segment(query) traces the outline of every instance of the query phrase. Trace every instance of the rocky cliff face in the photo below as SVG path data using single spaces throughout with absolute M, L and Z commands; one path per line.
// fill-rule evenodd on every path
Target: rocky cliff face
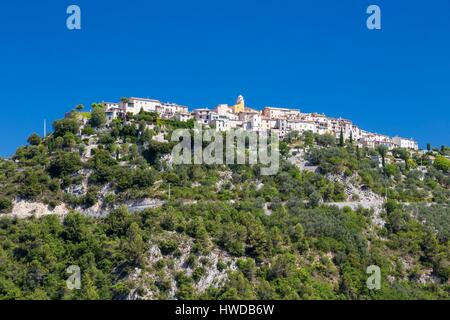
M 181 273 L 194 278 L 195 283 L 193 287 L 197 293 L 202 294 L 209 288 L 218 288 L 224 285 L 228 278 L 228 272 L 237 270 L 236 263 L 236 258 L 233 258 L 226 252 L 217 248 L 212 249 L 208 254 L 199 254 L 191 255 L 194 243 L 194 239 L 185 236 L 181 236 L 173 232 L 167 232 L 163 238 L 166 239 L 176 239 L 178 246 L 176 253 L 167 253 L 163 254 L 160 248 L 156 243 L 151 246 L 147 253 L 145 270 L 137 268 L 128 278 L 133 288 L 130 293 L 127 299 L 132 300 L 150 300 L 162 298 L 172 300 L 177 298 L 177 276 Z M 198 270 L 203 270 L 197 275 L 195 275 Z M 195 256 L 195 260 L 191 259 Z M 164 279 L 163 283 L 160 279 Z
M 91 217 L 106 217 L 110 211 L 119 207 L 119 204 L 108 207 L 102 206 L 99 201 L 89 208 L 75 207 L 77 208 L 71 208 L 65 204 L 61 204 L 55 207 L 39 202 L 18 199 L 13 201 L 13 210 L 9 213 L 5 213 L 4 216 L 13 217 L 23 219 L 31 217 L 40 218 L 47 215 L 56 215 L 60 217 L 63 217 L 71 211 L 76 211 Z M 136 212 L 159 207 L 163 205 L 165 201 L 158 199 L 145 198 L 141 199 L 128 200 L 123 203 L 128 209 L 131 212 Z
M 373 225 L 383 228 L 386 222 L 381 216 L 384 204 L 384 198 L 375 193 L 371 190 L 360 185 L 356 176 L 351 177 L 347 177 L 343 175 L 335 175 L 329 174 L 325 177 L 333 182 L 338 182 L 344 185 L 347 198 L 351 201 L 326 203 L 329 205 L 334 205 L 340 208 L 349 207 L 355 210 L 361 207 L 365 209 L 369 209 L 373 211 L 372 218 Z

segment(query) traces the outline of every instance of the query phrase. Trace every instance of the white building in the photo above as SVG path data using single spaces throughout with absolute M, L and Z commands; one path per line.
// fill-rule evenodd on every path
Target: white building
M 120 107 L 119 103 L 113 102 L 102 102 L 101 105 L 102 105 L 107 109 L 105 110 L 111 109 L 115 109 Z
M 389 149 L 395 148 L 395 144 L 391 138 L 385 135 L 380 134 L 376 133 L 372 133 L 364 130 L 360 130 L 361 134 L 361 139 L 360 137 L 359 141 L 363 147 L 364 146 L 370 148 L 374 148 L 380 145 L 384 145 L 385 146 Z
M 133 97 L 129 98 L 124 98 L 120 103 L 116 104 L 112 103 L 108 103 L 108 106 L 114 106 L 116 105 L 126 113 L 130 113 L 134 115 L 138 114 L 142 110 L 146 112 L 157 112 L 160 116 L 162 118 L 168 119 L 173 118 L 180 113 L 185 114 L 189 113 L 188 107 L 174 103 L 161 102 L 161 101 L 155 99 L 145 98 L 140 98 Z M 184 119 L 187 117 L 180 117 Z
M 144 98 L 140 98 L 132 97 L 130 98 L 124 98 L 120 103 L 120 107 L 125 110 L 126 113 L 130 113 L 134 115 L 140 113 L 141 109 L 145 111 L 146 112 L 156 112 L 157 107 L 161 107 L 161 103 L 159 100 Z
M 156 110 L 155 111 L 159 114 L 161 118 L 164 118 L 169 119 L 175 117 L 176 114 L 180 113 L 184 113 L 184 114 L 188 113 L 188 107 L 176 104 L 177 103 L 161 103 L 160 105 L 156 106 Z
M 288 120 L 287 122 L 287 126 L 288 130 L 293 131 L 297 131 L 301 133 L 309 131 L 315 133 L 317 132 L 315 124 L 313 122 L 304 120 Z
M 204 108 L 200 108 L 198 109 L 194 109 L 192 113 L 193 116 L 196 121 L 201 124 L 208 125 L 209 125 L 211 121 L 211 117 L 212 111 L 208 109 Z
M 312 113 L 310 114 L 303 114 L 302 116 L 302 120 L 313 122 L 315 126 L 315 133 L 323 135 L 324 134 L 328 134 L 332 133 L 330 128 L 330 124 L 331 120 L 323 114 Z
M 233 108 L 229 106 L 226 104 L 221 104 L 219 105 L 212 111 L 220 115 L 226 115 L 224 116 L 234 115 Z
M 403 138 L 398 136 L 397 136 L 392 139 L 394 144 L 399 147 L 402 148 L 410 149 L 414 150 L 418 150 L 418 143 L 412 139 Z
M 273 118 L 278 118 L 293 119 L 300 116 L 300 111 L 286 108 L 270 107 L 265 107 L 262 112 L 262 115 L 266 117 Z
M 115 108 L 110 108 L 105 111 L 107 123 L 109 123 L 113 120 L 119 118 L 123 118 L 125 115 L 126 114 L 123 109 L 122 109 L 118 107 L 113 107 Z
M 309 131 L 318 134 L 332 134 L 338 139 L 342 131 L 346 141 L 351 138 L 361 146 L 373 148 L 379 145 L 384 145 L 389 148 L 399 147 L 418 150 L 418 146 L 416 141 L 399 137 L 391 138 L 385 135 L 369 132 L 361 129 L 349 120 L 338 118 L 331 118 L 323 114 L 313 113 L 303 114 L 298 110 L 286 108 L 266 107 L 261 111 L 246 107 L 243 99 L 240 95 L 235 106 L 230 106 L 226 104 L 220 104 L 213 111 L 205 108 L 195 109 L 190 114 L 187 107 L 173 103 L 165 103 L 155 99 L 131 97 L 122 99 L 121 103 L 107 102 L 102 103 L 106 108 L 107 121 L 120 117 L 124 117 L 127 113 L 136 114 L 143 110 L 147 112 L 157 112 L 161 118 L 170 119 L 176 119 L 180 121 L 187 121 L 193 118 L 199 123 L 215 127 L 218 132 L 240 127 L 246 130 L 257 131 L 272 131 L 282 139 L 289 131 L 297 131 L 301 133 Z
M 215 113 L 211 113 L 211 118 L 210 125 L 215 127 L 216 131 L 226 131 L 232 128 L 231 127 L 231 126 L 228 118 L 224 115 L 220 115 Z
M 120 117 L 124 117 L 125 113 L 124 109 L 121 108 L 119 103 L 111 102 L 104 102 L 100 103 L 105 107 L 105 115 L 106 113 L 107 122 L 109 123 L 113 120 Z
M 361 130 L 358 126 L 354 125 L 352 125 L 352 130 L 351 128 L 352 136 L 352 137 L 354 141 L 358 141 L 361 137 Z
M 174 118 L 179 121 L 186 122 L 194 118 L 192 114 L 188 112 L 186 113 L 180 112 L 175 114 Z

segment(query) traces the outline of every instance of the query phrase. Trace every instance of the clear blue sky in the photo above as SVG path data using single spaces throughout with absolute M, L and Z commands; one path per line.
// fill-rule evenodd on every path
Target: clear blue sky
M 123 96 L 140 96 L 181 103 L 191 107 L 213 107 L 219 103 L 233 103 L 238 94 L 243 94 L 248 105 L 259 109 L 266 105 L 295 107 L 307 112 L 318 112 L 349 118 L 365 129 L 382 133 L 416 138 L 423 147 L 428 141 L 437 146 L 450 143 L 450 4 L 448 0 L 415 1 L 310 0 L 265 0 L 117 1 L 95 0 L 22 1 L 2 0 L 0 6 L 0 91 L 1 95 L 0 140 L 0 155 L 9 156 L 33 132 L 42 132 L 43 119 L 53 120 L 62 117 L 66 111 L 81 103 L 86 105 L 103 100 L 117 100 Z M 378 4 L 382 11 L 382 31 L 369 31 L 366 27 L 366 8 L 371 4 Z M 69 31 L 66 27 L 66 9 L 71 4 L 80 5 L 82 12 L 82 31 Z

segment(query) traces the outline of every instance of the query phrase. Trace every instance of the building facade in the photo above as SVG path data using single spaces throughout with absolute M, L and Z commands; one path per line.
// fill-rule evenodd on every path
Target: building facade
M 382 144 L 390 149 L 397 147 L 418 150 L 418 143 L 412 139 L 397 137 L 391 138 L 385 135 L 365 131 L 347 119 L 339 118 L 332 118 L 320 113 L 301 113 L 300 110 L 275 107 L 266 107 L 261 111 L 246 106 L 244 97 L 240 95 L 237 99 L 235 105 L 219 104 L 212 110 L 205 108 L 199 108 L 189 112 L 188 107 L 174 103 L 162 102 L 155 99 L 130 97 L 132 98 L 124 98 L 119 102 L 102 102 L 105 107 L 108 121 L 131 114 L 138 114 L 141 110 L 158 113 L 161 118 L 168 119 L 175 119 L 181 121 L 187 121 L 193 119 L 198 123 L 207 126 L 213 127 L 218 131 L 225 131 L 235 128 L 241 128 L 252 131 L 271 131 L 283 139 L 291 131 L 302 133 L 309 131 L 316 134 L 329 134 L 335 136 L 338 140 L 342 132 L 346 141 L 351 140 L 362 147 L 374 148 Z

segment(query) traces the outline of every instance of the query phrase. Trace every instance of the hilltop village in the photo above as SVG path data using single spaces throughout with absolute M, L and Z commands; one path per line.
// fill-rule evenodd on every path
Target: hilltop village
M 398 147 L 407 149 L 418 150 L 418 143 L 412 139 L 398 137 L 391 137 L 381 134 L 369 132 L 360 128 L 347 119 L 329 117 L 324 114 L 312 113 L 303 113 L 299 110 L 287 108 L 265 106 L 261 111 L 246 106 L 244 98 L 241 94 L 234 105 L 221 104 L 213 109 L 201 108 L 190 111 L 188 107 L 174 103 L 166 103 L 155 99 L 130 97 L 131 98 L 122 98 L 120 102 L 103 102 L 106 112 L 108 122 L 120 117 L 124 117 L 128 114 L 136 115 L 141 111 L 157 113 L 161 119 L 173 119 L 184 122 L 193 119 L 197 122 L 220 131 L 225 131 L 236 128 L 254 131 L 269 131 L 277 134 L 281 140 L 290 132 L 296 131 L 300 133 L 308 131 L 319 134 L 331 134 L 338 138 L 342 135 L 345 140 L 350 140 L 362 147 L 374 148 L 382 144 L 390 149 Z
M 80 104 L 63 118 L 53 121 L 53 131 L 43 137 L 34 132 L 10 159 L 0 159 L 0 244 L 1 271 L 0 276 L 0 299 L 196 299 L 236 300 L 249 299 L 448 299 L 450 272 L 450 148 L 445 146 L 415 152 L 416 143 L 387 151 L 387 147 L 410 141 L 373 134 L 360 129 L 349 121 L 283 108 L 266 107 L 260 111 L 247 107 L 242 96 L 233 106 L 221 105 L 212 110 L 202 109 L 191 110 L 186 107 L 150 99 L 124 98 L 118 103 L 95 103 L 89 112 Z M 177 129 L 195 130 L 198 122 L 214 130 L 270 130 L 271 135 L 280 135 L 278 164 L 272 174 L 264 174 L 265 163 L 211 164 L 204 161 L 190 165 L 175 163 L 172 152 L 179 143 L 171 138 Z M 64 290 L 69 266 L 79 266 L 82 273 L 82 290 Z M 367 267 L 376 265 L 383 271 L 381 290 L 367 291 Z

